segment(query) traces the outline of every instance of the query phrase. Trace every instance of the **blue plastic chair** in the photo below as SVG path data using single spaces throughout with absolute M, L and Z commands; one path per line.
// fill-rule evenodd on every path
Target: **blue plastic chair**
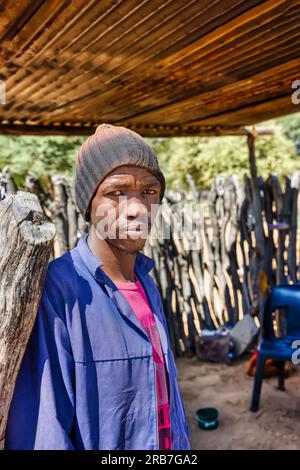
M 274 359 L 277 365 L 278 379 L 278 390 L 285 390 L 284 383 L 284 365 L 286 361 L 292 362 L 292 356 L 296 349 L 292 347 L 294 340 L 300 340 L 300 284 L 295 284 L 291 285 L 281 285 L 274 287 L 266 302 L 262 322 L 262 335 L 258 350 L 258 356 L 250 411 L 255 412 L 258 410 L 262 385 L 264 377 L 265 361 L 269 358 Z M 273 326 L 273 315 L 274 309 L 284 308 L 287 313 L 286 322 L 286 335 L 281 338 L 276 338 Z

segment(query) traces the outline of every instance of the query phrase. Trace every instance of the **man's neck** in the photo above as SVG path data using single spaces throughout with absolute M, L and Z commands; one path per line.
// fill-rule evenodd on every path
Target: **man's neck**
M 134 281 L 134 270 L 136 254 L 121 250 L 111 244 L 105 240 L 100 239 L 95 232 L 94 228 L 92 227 L 88 235 L 87 240 L 88 245 L 93 254 L 103 262 L 102 270 L 111 278 L 113 282 L 119 282 Z

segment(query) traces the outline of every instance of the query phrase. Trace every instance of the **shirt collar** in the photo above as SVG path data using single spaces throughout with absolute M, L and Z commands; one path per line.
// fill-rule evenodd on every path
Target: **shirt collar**
M 84 233 L 80 238 L 75 249 L 79 254 L 82 260 L 88 269 L 95 278 L 99 269 L 104 264 L 102 260 L 93 254 L 89 247 L 87 243 L 87 239 L 88 233 Z M 151 258 L 139 251 L 136 256 L 135 263 L 134 271 L 138 274 L 140 274 L 144 276 L 150 272 L 155 265 L 155 261 Z

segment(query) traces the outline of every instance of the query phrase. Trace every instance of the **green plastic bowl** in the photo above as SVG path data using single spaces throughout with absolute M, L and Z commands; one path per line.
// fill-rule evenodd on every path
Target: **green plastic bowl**
M 213 430 L 217 428 L 218 428 L 219 423 L 218 419 L 219 415 L 219 411 L 215 408 L 211 407 L 204 407 L 206 408 L 201 408 L 196 411 L 195 416 L 199 426 L 202 430 L 207 430 L 205 431 Z

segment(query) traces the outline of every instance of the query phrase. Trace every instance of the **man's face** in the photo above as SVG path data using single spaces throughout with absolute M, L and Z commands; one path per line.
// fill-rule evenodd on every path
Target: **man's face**
M 160 197 L 161 183 L 151 172 L 144 168 L 127 165 L 124 165 L 111 172 L 99 186 L 91 204 L 91 221 L 99 237 L 118 248 L 131 253 L 136 253 L 143 248 L 160 204 Z

